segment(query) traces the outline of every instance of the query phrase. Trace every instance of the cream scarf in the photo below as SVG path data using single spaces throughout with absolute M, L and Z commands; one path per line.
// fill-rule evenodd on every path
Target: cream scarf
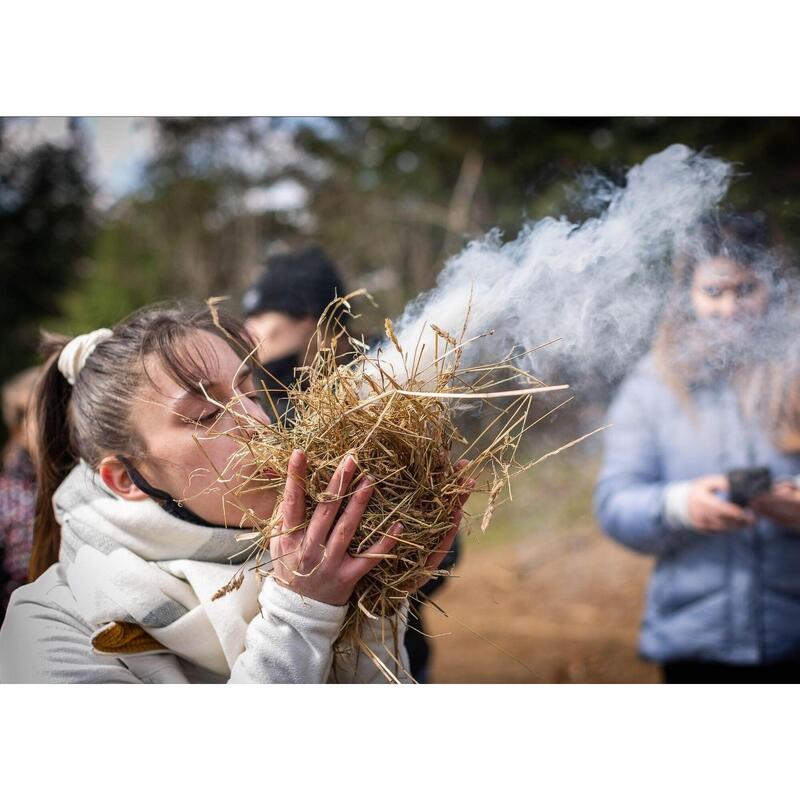
M 228 675 L 234 662 L 243 651 L 246 627 L 259 611 L 257 599 L 261 581 L 246 564 L 242 587 L 212 602 L 212 596 L 232 579 L 241 565 L 243 544 L 235 540 L 235 530 L 197 526 L 171 516 L 153 500 L 127 501 L 111 493 L 88 465 L 83 462 L 76 466 L 54 494 L 53 504 L 61 529 L 60 563 L 83 619 L 93 628 L 92 643 L 97 651 L 112 652 L 103 646 L 115 630 L 145 631 L 138 645 L 117 652 L 169 651 L 221 675 Z

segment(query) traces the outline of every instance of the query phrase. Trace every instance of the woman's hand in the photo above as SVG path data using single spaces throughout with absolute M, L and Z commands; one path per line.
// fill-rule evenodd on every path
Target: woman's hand
M 759 515 L 765 517 L 782 526 L 800 532 L 800 489 L 789 483 L 781 483 L 774 486 L 771 492 L 760 495 L 751 502 L 752 509 Z
M 374 489 L 374 481 L 366 476 L 349 498 L 344 511 L 335 524 L 333 522 L 357 467 L 355 460 L 349 455 L 340 463 L 325 492 L 330 498 L 317 505 L 309 522 L 305 526 L 305 513 L 307 465 L 305 454 L 297 449 L 291 456 L 282 506 L 282 532 L 270 541 L 270 553 L 274 568 L 273 576 L 281 583 L 304 596 L 333 605 L 343 605 L 348 602 L 358 581 L 372 569 L 381 557 L 391 552 L 403 528 L 402 523 L 395 523 L 381 539 L 357 557 L 350 556 L 347 551 Z M 450 530 L 426 561 L 425 570 L 435 571 L 451 548 L 463 517 L 463 506 L 475 484 L 473 479 L 464 480 L 464 492 L 458 496 Z M 421 578 L 417 583 L 406 589 L 413 593 L 429 579 Z M 455 464 L 456 469 L 462 469 L 468 462 L 464 460 Z
M 274 568 L 273 576 L 281 583 L 303 596 L 332 605 L 345 605 L 349 600 L 356 584 L 382 557 L 391 551 L 403 526 L 398 522 L 383 537 L 357 558 L 351 557 L 347 551 L 375 486 L 370 476 L 364 477 L 349 499 L 344 511 L 334 525 L 334 520 L 358 465 L 350 454 L 339 464 L 326 490 L 327 499 L 317 505 L 309 522 L 305 524 L 307 461 L 304 452 L 296 449 L 291 455 L 282 506 L 282 532 L 270 540 L 270 553 Z
M 695 480 L 691 487 L 688 503 L 689 520 L 692 527 L 701 532 L 724 532 L 746 527 L 754 523 L 755 518 L 752 512 L 720 498 L 715 492 L 727 492 L 729 488 L 728 479 L 723 475 L 710 475 Z
M 474 479 L 468 479 L 463 482 L 464 491 L 458 496 L 455 509 L 451 519 L 453 523 L 451 529 L 438 545 L 436 550 L 432 551 L 425 563 L 425 571 L 435 571 L 451 549 L 459 530 L 460 524 L 463 518 L 463 507 L 470 495 L 475 483 Z M 431 578 L 423 576 L 406 588 L 411 595 L 428 582 Z M 460 470 L 470 462 L 463 458 L 454 465 L 456 470 Z

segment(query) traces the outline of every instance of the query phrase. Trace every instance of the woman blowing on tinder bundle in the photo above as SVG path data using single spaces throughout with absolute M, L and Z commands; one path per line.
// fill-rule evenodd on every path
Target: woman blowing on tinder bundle
M 208 311 L 154 308 L 140 310 L 111 330 L 101 329 L 53 347 L 39 389 L 39 492 L 31 571 L 34 582 L 15 591 L 0 636 L 0 682 L 240 683 L 385 681 L 369 658 L 351 652 L 333 661 L 333 649 L 355 584 L 393 547 L 395 527 L 369 550 L 373 558 L 352 558 L 346 550 L 373 490 L 368 475 L 352 485 L 359 468 L 349 455 L 339 464 L 323 501 L 304 527 L 306 458 L 300 450 L 293 454 L 283 502 L 284 533 L 271 540 L 272 575 L 264 579 L 246 565 L 242 587 L 213 601 L 212 596 L 240 570 L 245 554 L 228 524 L 242 516 L 224 494 L 247 483 L 247 476 L 229 475 L 224 489 L 215 481 L 240 445 L 232 435 L 207 436 L 198 448 L 198 433 L 235 429 L 237 411 L 270 424 L 255 398 L 252 378 L 235 346 L 245 354 L 254 348 L 239 325 L 223 316 L 218 329 Z M 371 620 L 365 639 L 384 663 L 406 662 L 405 652 L 394 652 L 405 628 L 405 618 L 397 620 L 398 637 L 392 636 L 390 620 Z M 269 518 L 276 499 L 272 491 L 247 492 L 248 503 L 258 517 Z M 446 541 L 429 565 L 434 569 L 450 544 Z

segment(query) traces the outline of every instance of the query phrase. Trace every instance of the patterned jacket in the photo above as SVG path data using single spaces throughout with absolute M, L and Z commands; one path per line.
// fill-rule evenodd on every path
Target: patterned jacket
M 595 495 L 595 509 L 603 529 L 623 545 L 656 558 L 639 642 L 643 656 L 661 662 L 683 659 L 711 660 L 735 664 L 754 664 L 800 659 L 800 534 L 760 517 L 750 528 L 724 533 L 706 534 L 672 523 L 664 505 L 670 485 L 735 468 L 768 466 L 776 479 L 800 474 L 800 455 L 779 452 L 765 431 L 742 415 L 733 387 L 723 379 L 694 391 L 691 415 L 662 380 L 650 356 L 645 358 L 624 382 L 610 410 L 611 427 L 606 433 L 605 460 Z
M 0 475 L 0 559 L 0 623 L 4 617 L 11 593 L 18 587 L 26 583 L 32 543 L 35 496 L 35 470 L 29 455 L 20 448 L 13 453 L 7 461 L 5 470 Z

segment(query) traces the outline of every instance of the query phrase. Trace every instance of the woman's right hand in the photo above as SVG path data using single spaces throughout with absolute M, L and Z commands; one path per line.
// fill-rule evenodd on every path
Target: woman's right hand
M 753 513 L 719 497 L 716 492 L 729 492 L 728 479 L 723 475 L 710 475 L 695 480 L 691 486 L 688 502 L 688 515 L 692 527 L 702 532 L 723 532 L 739 529 L 753 524 L 755 520 Z
M 382 557 L 391 551 L 403 526 L 399 523 L 394 524 L 383 537 L 357 557 L 349 556 L 348 549 L 374 489 L 374 481 L 368 476 L 364 477 L 350 497 L 343 512 L 334 525 L 334 520 L 358 466 L 353 456 L 347 455 L 337 468 L 325 492 L 327 499 L 318 504 L 306 526 L 306 497 L 307 459 L 302 450 L 295 450 L 290 458 L 282 506 L 282 531 L 270 540 L 270 554 L 273 566 L 273 575 L 279 582 L 303 596 L 332 605 L 345 605 L 349 600 L 357 583 Z

